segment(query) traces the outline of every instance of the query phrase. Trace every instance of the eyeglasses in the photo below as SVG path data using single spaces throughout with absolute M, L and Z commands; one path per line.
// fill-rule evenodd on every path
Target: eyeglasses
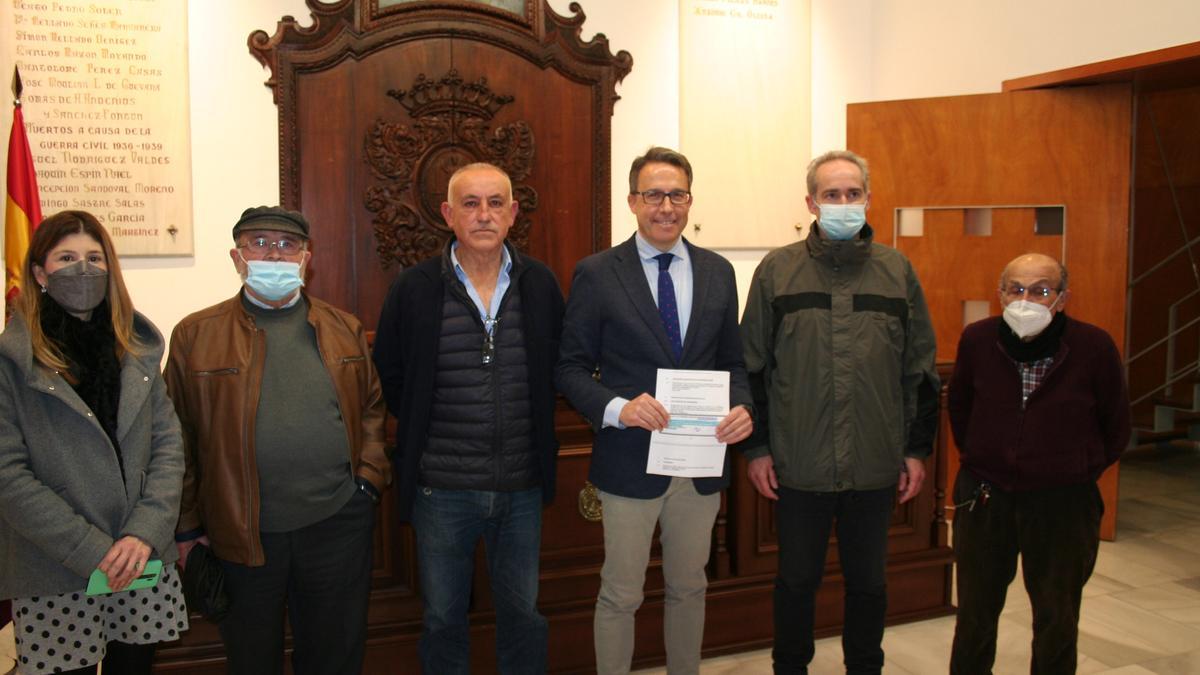
M 665 199 L 669 199 L 673 205 L 684 205 L 689 204 L 692 200 L 692 195 L 689 191 L 683 190 L 673 190 L 669 192 L 665 192 L 660 190 L 649 190 L 641 192 L 634 192 L 633 194 L 640 195 L 645 203 L 649 205 L 661 205 Z
M 1011 299 L 1021 298 L 1027 296 L 1034 299 L 1040 298 L 1045 299 L 1050 297 L 1052 293 L 1058 292 L 1061 290 L 1042 285 L 1037 285 L 1027 288 L 1018 284 L 1012 284 L 1005 288 L 999 290 L 1007 297 Z
M 263 237 L 256 237 L 245 242 L 240 247 L 248 250 L 256 257 L 266 257 L 273 247 L 282 257 L 294 257 L 300 255 L 304 249 L 304 244 L 299 240 L 288 237 L 284 237 L 277 240 L 273 240 Z

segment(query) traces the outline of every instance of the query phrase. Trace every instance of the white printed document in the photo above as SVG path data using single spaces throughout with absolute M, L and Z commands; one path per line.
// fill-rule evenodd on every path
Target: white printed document
M 667 429 L 652 432 L 646 472 L 652 474 L 688 477 L 718 477 L 723 473 L 726 445 L 715 440 L 716 427 L 729 411 L 729 371 L 713 371 L 658 369 L 655 398 L 668 410 L 670 421 Z

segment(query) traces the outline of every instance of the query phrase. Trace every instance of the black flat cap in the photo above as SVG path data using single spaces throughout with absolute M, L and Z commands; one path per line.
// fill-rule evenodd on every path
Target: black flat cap
M 265 230 L 285 232 L 297 235 L 309 239 L 309 224 L 303 214 L 277 206 L 259 206 L 246 209 L 232 229 L 232 234 L 235 239 L 244 230 Z

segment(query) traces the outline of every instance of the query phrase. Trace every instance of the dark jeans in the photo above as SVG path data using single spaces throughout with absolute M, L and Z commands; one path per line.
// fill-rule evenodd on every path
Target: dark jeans
M 339 511 L 325 520 L 290 532 L 260 534 L 265 554 L 265 566 L 253 567 L 221 561 L 232 601 L 231 613 L 218 626 L 227 652 L 229 674 L 266 675 L 283 673 L 285 605 L 293 636 L 292 666 L 296 675 L 359 675 L 363 666 L 373 547 L 374 505 L 364 493 L 357 491 Z
M 996 647 L 997 627 L 1009 584 L 1014 580 L 1018 554 L 1021 558 L 1024 582 L 1032 605 L 1033 633 L 1031 675 L 1070 674 L 1076 672 L 1076 648 L 1082 589 L 1093 571 L 1099 544 L 1099 526 L 1104 506 L 1095 482 L 1078 485 L 1027 492 L 1005 493 L 993 487 L 986 503 L 956 507 L 953 523 L 953 543 L 955 555 L 958 608 L 950 671 L 955 674 L 984 675 L 991 673 Z M 979 482 L 964 469 L 960 470 L 954 489 L 955 504 L 969 502 Z
M 481 536 L 484 540 L 495 608 L 498 671 L 505 674 L 546 672 L 548 622 L 537 610 L 542 499 L 541 488 L 512 492 L 449 490 L 418 487 L 412 518 L 416 537 L 419 573 L 424 603 L 423 632 L 419 647 L 423 674 L 452 675 L 470 672 L 470 659 L 468 618 L 476 546 Z
M 774 592 L 774 672 L 778 674 L 805 674 L 814 654 L 813 630 L 816 592 L 822 580 L 829 537 L 835 526 L 840 563 L 845 581 L 843 644 L 844 662 L 848 673 L 880 673 L 884 662 L 881 646 L 887 602 L 886 583 L 887 534 L 896 496 L 896 486 L 876 490 L 832 492 L 810 492 L 780 488 L 776 510 L 779 545 L 779 569 Z

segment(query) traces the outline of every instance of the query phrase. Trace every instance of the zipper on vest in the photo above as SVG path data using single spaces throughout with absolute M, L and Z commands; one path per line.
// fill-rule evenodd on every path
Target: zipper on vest
M 493 448 L 494 462 L 493 489 L 498 491 L 501 483 L 502 465 L 504 457 L 503 444 L 503 407 L 501 397 L 500 369 L 497 360 L 499 351 L 493 348 L 491 362 L 487 367 L 490 371 L 492 391 L 493 417 Z M 498 305 L 497 317 L 504 315 L 515 285 L 515 280 L 510 277 L 510 284 Z M 498 322 L 494 326 L 494 333 L 491 337 L 494 345 L 498 345 L 500 326 Z M 487 328 L 480 319 L 480 323 L 484 330 L 484 340 L 488 339 Z M 473 314 L 478 320 L 478 311 Z

